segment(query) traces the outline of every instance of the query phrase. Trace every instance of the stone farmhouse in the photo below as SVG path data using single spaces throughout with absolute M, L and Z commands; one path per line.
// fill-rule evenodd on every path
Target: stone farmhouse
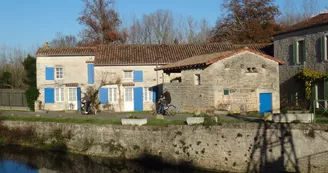
M 286 61 L 286 65 L 280 66 L 280 79 L 281 97 L 282 101 L 287 100 L 293 104 L 292 106 L 296 106 L 305 107 L 301 104 L 301 100 L 305 100 L 305 90 L 304 81 L 299 80 L 295 76 L 298 72 L 304 68 L 315 69 L 316 71 L 327 72 L 328 68 L 328 13 L 323 13 L 296 24 L 274 36 L 274 57 Z M 321 80 L 316 82 L 312 89 L 312 99 L 319 100 L 328 99 L 328 81 Z M 321 104 L 327 108 L 327 102 Z M 319 103 L 316 103 L 316 107 L 319 108 Z
M 182 111 L 193 112 L 199 110 L 205 111 L 208 109 L 220 109 L 227 110 L 233 113 L 240 113 L 252 111 L 258 111 L 262 114 L 265 112 L 280 113 L 279 80 L 279 66 L 286 63 L 263 53 L 262 53 L 246 47 L 238 50 L 232 50 L 213 53 L 195 56 L 170 64 L 156 68 L 156 70 L 163 70 L 165 74 L 179 76 L 176 80 L 163 84 L 171 92 L 173 104 L 177 106 Z
M 37 50 L 37 87 L 40 93 L 36 110 L 48 110 L 52 111 L 69 110 L 80 110 L 81 104 L 81 100 L 88 87 L 99 88 L 99 100 L 101 104 L 100 109 L 110 109 L 113 111 L 138 111 L 151 110 L 162 91 L 162 84 L 169 81 L 177 76 L 172 75 L 168 75 L 161 70 L 154 70 L 156 68 L 192 57 L 203 55 L 207 56 L 210 54 L 216 55 L 227 54 L 231 51 L 242 48 L 246 45 L 239 45 L 211 43 L 203 44 L 184 44 L 162 45 L 109 45 L 94 47 L 66 48 L 50 48 L 46 46 Z M 236 59 L 243 61 L 245 65 L 244 70 L 248 68 L 257 68 L 252 70 L 259 70 L 262 76 L 262 65 L 266 64 L 268 69 L 272 70 L 268 76 L 276 81 L 278 80 L 275 67 L 279 63 L 274 60 L 268 60 L 264 54 L 272 55 L 272 44 L 264 45 L 247 45 L 250 48 L 263 53 L 258 55 L 247 53 L 242 53 L 263 64 L 251 65 L 240 58 L 230 58 L 219 63 L 228 62 L 231 63 Z M 260 75 L 252 74 L 246 74 L 257 78 L 251 81 L 262 80 Z M 250 89 L 251 87 L 246 84 L 237 89 Z M 229 78 L 224 77 L 219 79 L 230 81 L 233 77 Z M 279 95 L 273 94 L 273 98 L 279 100 Z M 279 105 L 274 103 L 274 108 L 278 109 Z M 206 84 L 202 77 L 202 87 Z M 231 88 L 227 87 L 228 93 L 232 92 Z M 211 66 L 220 66 L 218 62 Z M 224 70 L 235 68 L 232 63 L 231 67 Z M 279 91 L 279 88 L 275 88 L 273 92 Z M 199 94 L 195 92 L 199 100 Z

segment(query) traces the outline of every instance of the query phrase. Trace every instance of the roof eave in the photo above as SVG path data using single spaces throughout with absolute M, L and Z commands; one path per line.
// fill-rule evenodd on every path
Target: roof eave
M 328 22 L 326 22 L 324 23 L 318 24 L 303 28 L 291 30 L 290 31 L 280 32 L 276 34 L 273 35 L 273 37 L 286 34 L 293 32 L 304 30 L 316 27 L 325 26 L 323 25 L 328 25 Z
M 38 55 L 37 53 L 36 57 L 55 57 L 70 56 L 95 56 L 95 54 L 58 54 L 44 55 L 46 54 Z

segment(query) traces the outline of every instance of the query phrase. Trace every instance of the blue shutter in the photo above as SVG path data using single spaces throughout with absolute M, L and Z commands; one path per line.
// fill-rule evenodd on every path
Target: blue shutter
M 143 88 L 141 87 L 137 87 L 139 88 L 134 88 L 134 111 L 143 111 Z
M 46 67 L 45 72 L 45 76 L 46 80 L 54 80 L 54 67 Z
M 99 98 L 100 104 L 107 104 L 108 102 L 108 88 L 100 88 L 99 91 Z
M 152 99 L 153 102 L 157 102 L 157 98 L 158 88 L 157 86 L 154 86 L 152 90 L 153 90 L 153 94 Z
M 78 110 L 81 110 L 81 88 L 77 88 L 77 106 Z
M 143 82 L 143 71 L 134 71 L 134 82 Z
M 53 103 L 55 102 L 55 98 L 53 97 L 55 97 L 54 88 L 44 88 L 44 102 L 47 103 Z
M 89 64 L 87 65 L 88 71 L 88 84 L 94 84 L 94 64 Z

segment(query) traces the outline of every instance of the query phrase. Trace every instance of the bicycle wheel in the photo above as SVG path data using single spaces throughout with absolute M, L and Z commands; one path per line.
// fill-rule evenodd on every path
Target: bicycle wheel
M 167 111 L 167 115 L 172 116 L 176 115 L 177 111 L 176 107 L 173 105 L 169 105 L 169 106 L 166 111 Z

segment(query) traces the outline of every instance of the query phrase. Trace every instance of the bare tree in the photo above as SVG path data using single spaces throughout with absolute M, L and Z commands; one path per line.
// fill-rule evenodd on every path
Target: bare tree
M 317 13 L 318 13 L 318 1 L 316 0 L 302 0 L 302 3 L 299 2 L 299 0 L 286 0 L 284 5 L 284 9 L 282 14 L 278 20 L 278 23 L 284 26 L 289 26 L 304 20 L 310 18 Z M 298 7 L 303 10 L 294 10 Z
M 5 74 L 6 86 L 7 88 L 11 88 L 20 89 L 25 87 L 23 80 L 25 73 L 24 68 L 22 63 L 24 58 L 27 56 L 27 52 L 19 48 L 13 48 L 3 45 L 4 46 L 0 46 L 0 62 L 1 60 L 0 69 L 0 77 L 2 80 Z M 7 82 L 10 81 L 9 83 Z
M 132 24 L 129 28 L 129 43 L 136 44 L 156 44 L 189 43 L 202 42 L 207 40 L 209 33 L 209 28 L 208 24 L 206 20 L 199 22 L 191 17 L 186 18 L 181 16 L 179 18 L 175 18 L 172 12 L 168 10 L 158 10 L 153 13 L 147 15 L 143 15 L 141 19 L 134 18 Z
M 168 40 L 172 39 L 173 41 L 173 39 L 169 37 L 172 36 L 174 20 L 173 16 L 171 11 L 167 10 L 158 10 L 154 13 L 149 15 L 149 21 L 154 33 L 155 38 L 157 43 L 159 44 L 163 43 L 167 43 L 171 42 Z
M 78 41 L 76 37 L 72 35 L 64 35 L 61 33 L 57 33 L 55 38 L 49 43 L 50 47 L 59 48 L 65 48 L 76 47 L 78 43 Z
M 212 28 L 210 28 L 208 23 L 206 19 L 202 19 L 204 20 L 201 20 L 199 27 L 200 27 L 200 31 L 198 33 L 197 38 L 197 42 L 207 42 L 209 41 L 211 32 L 210 33 L 211 29 Z
M 81 13 L 81 15 L 78 19 L 79 23 L 84 25 L 87 27 L 79 34 L 82 38 L 82 45 L 84 44 L 88 45 L 89 44 L 103 44 L 116 42 L 119 41 L 123 43 L 125 34 L 122 33 L 122 31 L 119 31 L 119 26 L 121 25 L 121 21 L 118 14 L 114 9 L 114 0 L 84 0 L 85 6 Z

